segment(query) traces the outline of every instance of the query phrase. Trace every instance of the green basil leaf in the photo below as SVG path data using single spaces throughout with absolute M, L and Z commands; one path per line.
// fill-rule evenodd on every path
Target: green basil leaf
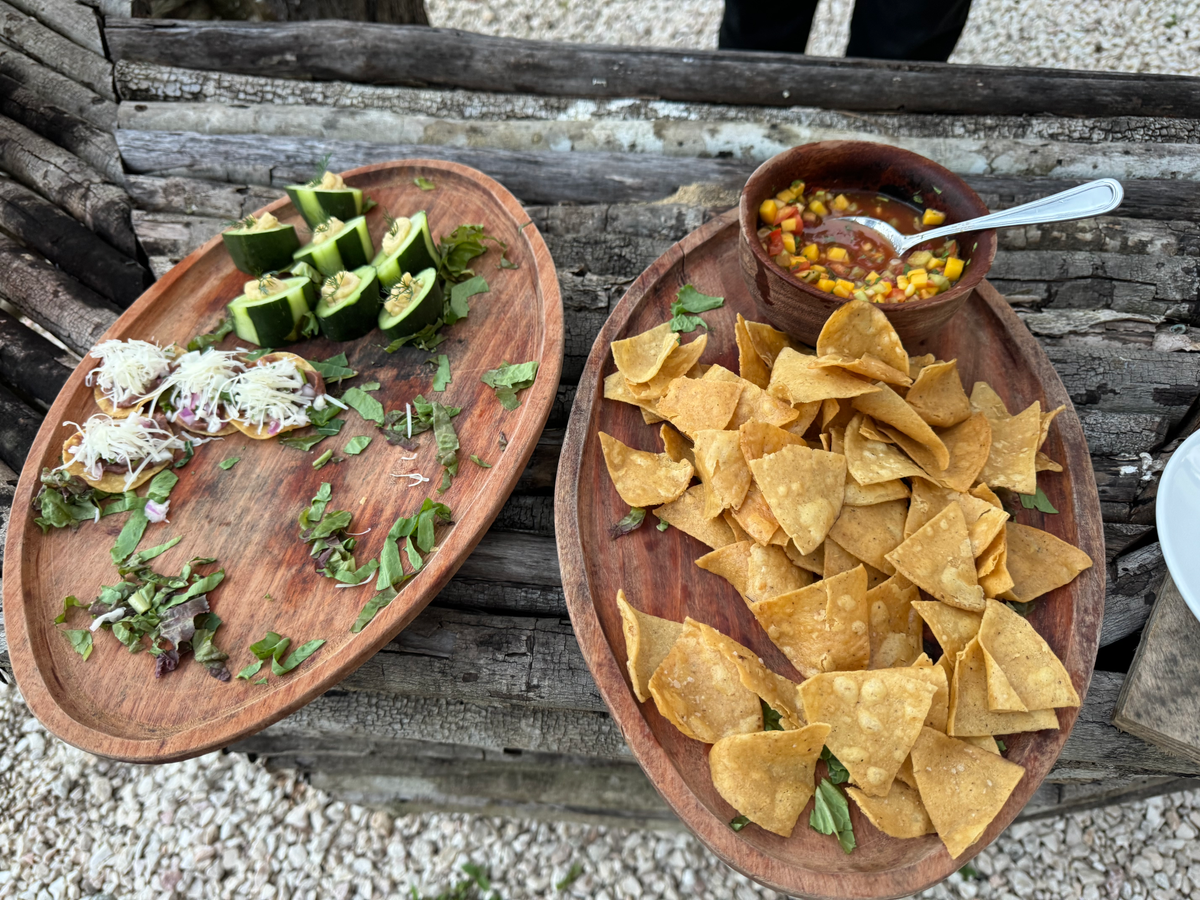
M 263 664 L 263 660 L 259 659 L 250 664 L 234 676 L 239 679 L 248 680 L 258 673 Z
M 351 438 L 342 451 L 348 455 L 357 455 L 367 448 L 371 442 L 372 438 L 364 435 L 359 435 Z
M 116 542 L 110 553 L 113 563 L 119 566 L 134 552 L 144 533 L 149 521 L 144 511 L 146 498 L 138 498 L 137 502 L 119 534 Z
M 698 327 L 704 327 L 707 331 L 707 325 L 704 320 L 697 316 L 693 316 L 677 314 L 670 321 L 671 331 L 679 333 L 689 333 L 694 331 Z
M 423 562 L 422 558 L 413 543 L 412 536 L 406 538 L 405 549 L 413 575 L 422 568 Z
M 277 675 L 285 674 L 293 670 L 312 655 L 317 650 L 327 642 L 322 639 L 315 639 L 307 642 L 292 652 L 285 661 L 277 666 L 273 660 L 272 671 Z
M 444 354 L 440 354 L 435 358 L 428 360 L 431 364 L 435 365 L 437 370 L 434 377 L 432 389 L 437 392 L 444 392 L 452 381 L 452 377 L 449 363 L 448 356 Z
M 306 452 L 310 450 L 326 436 L 321 434 L 310 435 L 284 438 L 279 441 L 281 445 L 302 450 Z
M 379 557 L 379 570 L 376 582 L 376 590 L 380 591 L 390 588 L 402 579 L 404 574 L 397 539 L 389 534 L 385 541 Z
M 672 312 L 700 313 L 721 307 L 724 303 L 724 298 L 719 296 L 711 296 L 700 293 L 692 284 L 688 284 L 679 289 L 676 300 L 672 304 Z M 673 307 L 679 306 L 678 311 Z
M 827 747 L 824 747 L 819 758 L 826 762 L 828 771 L 829 780 L 834 784 L 843 784 L 849 780 L 849 775 L 848 771 L 832 753 Z
M 261 640 L 255 643 L 250 646 L 250 652 L 260 660 L 264 660 L 271 657 L 275 651 L 276 647 L 282 643 L 285 649 L 290 640 L 282 637 L 278 634 L 273 632 L 267 632 L 266 636 Z
M 339 382 L 346 378 L 354 377 L 357 373 L 353 368 L 349 367 L 346 354 L 343 352 L 324 361 L 308 360 L 311 365 L 318 371 L 327 382 Z
M 170 492 L 180 479 L 170 469 L 159 472 L 150 482 L 147 493 L 147 498 L 161 504 L 168 500 Z
M 73 648 L 85 661 L 90 657 L 93 647 L 93 637 L 92 632 L 88 629 L 83 629 L 79 630 L 64 630 L 62 631 Z
M 448 326 L 468 317 L 469 313 L 469 307 L 468 298 L 483 293 L 489 292 L 490 288 L 483 276 L 476 276 L 451 287 L 449 299 L 446 301 L 443 312 L 443 319 Z
M 225 459 L 218 464 L 219 468 L 226 471 L 230 469 L 240 461 L 240 457 L 232 457 Z
M 362 383 L 364 384 L 359 385 L 362 391 L 369 392 L 377 391 L 381 389 L 381 384 L 377 381 Z
M 247 353 L 243 357 L 246 362 L 253 362 L 270 353 L 274 352 L 274 348 L 266 347 L 261 347 Z
M 436 401 L 431 402 L 431 422 L 438 451 L 437 456 L 438 463 L 447 467 L 453 467 L 456 473 L 457 453 L 460 447 L 456 432 L 450 420 L 451 414 L 448 409 Z
M 506 410 L 513 410 L 520 406 L 520 401 L 516 393 L 529 387 L 534 383 L 539 365 L 537 360 L 519 364 L 509 364 L 505 362 L 499 368 L 486 371 L 480 380 L 494 389 L 497 397 Z
M 432 181 L 427 179 L 422 176 L 417 176 L 413 179 L 413 183 L 423 191 L 431 191 L 436 190 L 436 186 Z
M 61 614 L 53 620 L 55 624 L 62 624 L 66 622 L 70 608 L 87 608 L 88 604 L 80 602 L 75 596 L 71 595 L 64 598 L 62 610 Z
M 472 462 L 483 468 L 491 468 L 492 464 L 486 462 L 480 459 L 477 455 L 473 454 L 469 457 Z
M 376 593 L 360 612 L 350 629 L 352 633 L 359 633 L 371 622 L 380 610 L 387 607 L 398 594 L 396 587 L 388 587 Z
M 1058 514 L 1058 511 L 1051 503 L 1041 487 L 1037 487 L 1035 495 L 1018 494 L 1023 507 L 1027 509 L 1034 509 L 1046 514 Z
M 832 834 L 836 836 L 844 852 L 848 854 L 855 849 L 856 843 L 850 818 L 848 801 L 843 793 L 828 779 L 822 779 L 818 785 L 814 797 L 814 809 L 810 817 L 810 826 L 822 834 Z
M 233 322 L 223 316 L 214 332 L 197 335 L 187 342 L 186 349 L 190 351 L 201 351 L 218 342 L 233 331 Z
M 382 426 L 384 422 L 384 410 L 379 401 L 357 387 L 348 388 L 340 399 L 346 404 L 357 411 L 362 418 Z

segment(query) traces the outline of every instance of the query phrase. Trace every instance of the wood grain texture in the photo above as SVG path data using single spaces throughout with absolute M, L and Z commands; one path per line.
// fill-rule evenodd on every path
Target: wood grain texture
M 0 35 L 5 41 L 43 64 L 109 100 L 116 100 L 112 74 L 112 64 L 104 55 L 80 46 L 70 39 L 47 27 L 31 16 L 26 15 L 7 3 L 0 0 Z
M 1187 606 L 1169 572 L 1164 579 L 1134 659 L 1119 696 L 1112 721 L 1117 728 L 1139 737 L 1169 752 L 1200 763 L 1200 658 L 1195 651 L 1200 645 L 1200 624 Z
M 625 512 L 605 470 L 596 434 L 601 429 L 637 447 L 657 447 L 657 439 L 633 407 L 601 401 L 603 376 L 613 369 L 608 343 L 664 321 L 673 294 L 688 281 L 705 293 L 724 295 L 726 306 L 708 315 L 710 348 L 705 361 L 736 366 L 732 323 L 736 312 L 753 315 L 753 302 L 741 281 L 736 254 L 737 218 L 726 213 L 680 242 L 637 278 L 600 333 L 582 376 L 565 442 L 556 494 L 556 522 L 564 590 L 580 646 L 604 699 L 642 767 L 681 819 L 723 860 L 758 881 L 783 892 L 813 897 L 891 897 L 915 892 L 948 876 L 1001 833 L 1036 791 L 1066 742 L 1079 710 L 1059 710 L 1060 730 L 1008 738 L 1008 757 L 1026 767 L 1026 776 L 979 842 L 962 857 L 952 860 L 936 837 L 901 842 L 884 837 L 852 810 L 859 848 L 847 857 L 834 842 L 803 826 L 786 841 L 757 828 L 734 833 L 726 824 L 735 814 L 712 787 L 704 745 L 684 737 L 648 704 L 638 705 L 629 687 L 620 619 L 612 598 L 623 587 L 635 607 L 678 621 L 690 614 L 748 645 L 776 670 L 796 676 L 730 586 L 691 565 L 704 550 L 680 532 L 643 529 L 613 543 L 606 529 Z M 1065 389 L 1038 344 L 999 295 L 984 282 L 961 315 L 970 328 L 952 326 L 928 344 L 907 349 L 959 360 L 964 383 L 988 379 L 1014 410 L 1038 399 L 1048 407 L 1071 404 Z M 1043 485 L 1061 514 L 1053 517 L 1022 511 L 1020 518 L 1074 543 L 1099 562 L 1104 556 L 1100 511 L 1086 445 L 1077 417 L 1068 413 L 1048 441 L 1047 452 L 1063 461 L 1067 473 Z M 1062 659 L 1081 695 L 1088 689 L 1103 614 L 1104 572 L 1098 565 L 1041 602 L 1031 619 Z
M 113 59 L 310 80 L 453 87 L 478 90 L 586 97 L 641 97 L 761 106 L 818 106 L 849 110 L 904 110 L 908 112 L 1085 115 L 1200 116 L 1195 79 L 1172 76 L 813 58 L 792 54 L 611 47 L 489 37 L 447 29 L 351 23 L 242 23 L 127 19 L 106 21 L 105 36 Z
M 329 642 L 296 672 L 265 687 L 239 682 L 219 684 L 193 663 L 156 682 L 146 655 L 126 655 L 112 637 L 100 634 L 92 659 L 84 663 L 51 624 L 64 595 L 91 596 L 116 577 L 108 552 L 121 524 L 110 519 L 74 532 L 41 535 L 26 514 L 11 522 L 6 550 L 5 622 L 14 672 L 28 705 L 52 732 L 89 752 L 128 760 L 161 762 L 195 756 L 249 734 L 293 711 L 346 677 L 407 625 L 452 576 L 494 519 L 532 453 L 554 400 L 561 366 L 562 312 L 554 268 L 544 243 L 512 196 L 502 186 L 466 167 L 429 160 L 413 160 L 358 169 L 346 176 L 381 205 L 367 217 L 376 242 L 386 228 L 383 211 L 428 210 L 434 235 L 442 236 L 464 221 L 480 221 L 508 246 L 518 270 L 499 270 L 495 253 L 476 262 L 492 287 L 438 349 L 450 357 L 454 381 L 440 399 L 465 408 L 455 422 L 462 449 L 460 475 L 441 499 L 452 508 L 456 524 L 439 532 L 439 549 L 387 609 L 358 636 L 348 630 L 372 588 L 340 589 L 314 573 L 307 546 L 300 542 L 295 518 L 324 480 L 333 484 L 333 507 L 352 510 L 355 530 L 374 528 L 360 543 L 360 560 L 377 555 L 391 521 L 414 513 L 438 474 L 433 443 L 424 438 L 409 463 L 353 412 L 332 450 L 357 433 L 376 435 L 364 454 L 314 473 L 311 455 L 238 435 L 199 449 L 172 495 L 172 524 L 147 534 L 145 545 L 179 533 L 185 540 L 159 562 L 160 571 L 176 570 L 192 555 L 216 555 L 229 574 L 212 604 L 225 623 L 217 637 L 235 671 L 251 660 L 247 646 L 272 629 L 300 642 L 319 637 Z M 216 238 L 161 279 L 115 323 L 106 336 L 181 340 L 211 328 L 244 282 Z M 320 359 L 344 349 L 365 378 L 385 385 L 376 397 L 391 409 L 430 389 L 429 353 L 409 349 L 387 356 L 376 333 L 350 345 L 317 340 L 295 346 L 298 353 Z M 24 465 L 18 496 L 33 496 L 41 467 L 56 464 L 64 437 L 63 420 L 81 421 L 95 410 L 83 377 L 92 364 L 86 360 L 74 372 L 48 415 Z M 478 375 L 504 361 L 540 360 L 541 370 L 516 411 L 504 411 Z M 407 490 L 388 474 L 398 469 L 436 476 L 425 491 Z M 267 207 L 285 221 L 300 221 L 287 200 Z M 436 192 L 422 192 L 412 182 L 419 175 L 435 181 Z M 242 457 L 237 467 L 223 472 L 216 464 L 230 455 Z M 494 464 L 485 470 L 466 460 L 473 452 Z M 500 429 L 509 437 L 507 452 L 496 446 Z

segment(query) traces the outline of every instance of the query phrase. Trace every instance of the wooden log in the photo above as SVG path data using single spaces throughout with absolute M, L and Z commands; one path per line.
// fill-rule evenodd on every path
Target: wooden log
M 130 220 L 130 201 L 121 188 L 106 182 L 103 175 L 73 155 L 18 123 L 0 115 L 0 167 L 15 179 L 65 210 L 127 256 L 137 258 L 136 240 Z
M 91 52 L 102 56 L 106 54 L 96 13 L 89 7 L 73 0 L 8 0 L 9 4 L 19 11 L 34 18 L 43 25 Z
M 55 268 L 6 237 L 0 234 L 0 292 L 15 307 L 80 355 L 87 352 L 118 316 L 118 311 L 112 304 L 62 271 Z
M 0 45 L 0 73 L 38 94 L 42 98 L 106 131 L 112 131 L 116 129 L 117 107 L 115 102 L 105 98 L 52 69 L 42 65 L 19 51 Z
M 43 99 L 34 91 L 0 72 L 0 112 L 74 154 L 104 175 L 108 181 L 119 184 L 123 181 L 119 151 L 112 133 L 102 129 Z
M 770 106 L 813 105 L 843 109 L 948 113 L 1171 116 L 1200 117 L 1195 81 L 1186 77 L 949 65 L 823 59 L 790 54 L 610 47 L 495 38 L 440 29 L 362 24 L 275 24 L 114 20 L 106 23 L 106 38 L 114 59 L 304 79 L 353 81 L 375 84 L 435 85 L 467 89 L 590 97 L 651 97 L 674 100 Z
M 284 190 L 254 185 L 239 185 L 179 177 L 159 178 L 150 176 L 126 175 L 126 188 L 135 207 L 143 211 L 165 213 L 183 213 L 189 215 L 211 216 L 224 220 L 238 220 L 284 195 Z
M 4 41 L 46 66 L 110 100 L 116 100 L 112 74 L 112 65 L 104 55 L 84 48 L 15 8 L 4 0 L 0 0 L 0 36 Z
M 16 389 L 41 405 L 43 409 L 48 409 L 76 364 L 65 352 L 8 314 L 0 311 L 0 380 Z
M 7 178 L 0 178 L 0 228 L 121 308 L 127 308 L 152 281 L 149 271 L 135 260 L 123 254 L 59 208 L 25 187 Z
M 5 386 L 0 385 L 0 421 L 5 422 L 5 427 L 0 430 L 0 460 L 15 471 L 20 470 L 41 424 L 43 416 L 18 397 Z
M 1105 612 L 1101 633 L 1101 646 L 1106 646 L 1140 630 L 1144 625 L 1152 610 L 1156 594 L 1166 572 L 1166 568 L 1158 542 L 1133 551 L 1117 559 L 1111 569 L 1106 591 Z

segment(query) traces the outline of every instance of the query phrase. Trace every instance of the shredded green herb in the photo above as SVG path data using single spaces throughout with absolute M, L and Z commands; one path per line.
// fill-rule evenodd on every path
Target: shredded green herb
M 453 283 L 476 274 L 469 266 L 472 260 L 484 254 L 487 250 L 487 242 L 493 243 L 504 253 L 507 249 L 507 245 L 493 236 L 486 234 L 482 225 L 463 224 L 459 226 L 439 243 L 439 252 L 441 256 L 439 267 L 439 274 L 448 281 Z
M 436 371 L 433 382 L 432 389 L 437 392 L 444 392 L 452 381 L 452 376 L 449 363 L 448 356 L 444 354 L 441 354 L 436 357 L 426 361 L 435 367 Z
M 338 382 L 346 378 L 355 377 L 358 373 L 353 368 L 349 367 L 345 352 L 336 355 L 324 361 L 308 360 L 309 364 L 323 377 L 326 382 Z
M 1058 514 L 1058 511 L 1051 503 L 1041 487 L 1038 486 L 1034 495 L 1018 494 L 1022 505 L 1026 509 L 1034 509 L 1046 514 Z
M 671 330 L 675 332 L 693 332 L 698 326 L 707 329 L 707 324 L 697 314 L 721 307 L 724 303 L 723 297 L 702 294 L 690 283 L 678 290 L 676 300 L 671 303 L 672 320 L 670 320 Z
M 183 458 L 173 463 L 173 468 L 178 469 L 182 468 L 190 462 L 194 456 L 194 443 L 189 439 L 185 439 L 185 446 Z
M 646 513 L 644 508 L 636 507 L 632 507 L 626 515 L 613 526 L 610 529 L 610 537 L 614 539 L 632 532 L 640 528 L 644 521 Z
M 310 555 L 316 562 L 316 571 L 320 574 L 347 583 L 357 584 L 364 580 L 374 570 L 369 563 L 361 570 L 354 558 L 353 551 L 357 542 L 355 537 L 344 534 L 353 519 L 349 511 L 326 511 L 332 492 L 331 485 L 327 482 L 322 484 L 310 504 L 302 509 L 298 517 L 301 541 L 311 544 Z
M 357 386 L 347 389 L 340 399 L 344 403 L 355 410 L 365 420 L 374 422 L 382 426 L 384 422 L 384 408 L 380 402 Z
M 232 457 L 224 460 L 218 464 L 218 467 L 223 470 L 229 470 L 240 461 L 240 457 Z
M 351 438 L 343 448 L 343 452 L 349 455 L 357 455 L 367 448 L 371 442 L 372 438 L 368 436 L 358 435 Z
M 312 467 L 314 470 L 318 470 L 326 465 L 331 459 L 333 455 L 333 450 L 327 450 L 322 454 L 312 463 Z
M 145 510 L 146 502 L 152 500 L 160 505 L 167 502 L 171 491 L 179 479 L 169 468 L 156 474 L 150 482 L 146 497 L 137 499 L 130 504 L 131 514 L 118 536 L 116 543 L 110 552 L 114 564 L 120 566 L 136 549 L 149 523 Z
M 186 349 L 189 351 L 201 351 L 217 343 L 233 331 L 233 320 L 222 317 L 216 329 L 212 332 L 197 335 L 187 342 Z
M 371 621 L 379 610 L 387 606 L 396 595 L 396 588 L 417 572 L 424 564 L 418 552 L 429 553 L 435 545 L 435 527 L 437 522 L 451 522 L 451 511 L 446 505 L 426 498 L 416 514 L 410 517 L 401 517 L 394 524 L 387 535 L 380 555 L 376 589 L 378 593 L 367 603 L 352 626 L 350 631 L 357 633 Z M 400 540 L 405 540 L 405 550 L 411 571 L 405 574 L 399 550 Z
M 91 655 L 93 648 L 93 635 L 89 628 L 79 630 L 63 630 L 62 632 L 76 652 L 86 661 Z
M 818 784 L 814 797 L 814 809 L 810 816 L 810 826 L 821 834 L 835 835 L 844 852 L 848 854 L 855 849 L 856 843 L 850 818 L 848 802 L 843 792 L 826 777 Z
M 781 714 L 766 703 L 766 700 L 760 700 L 764 725 L 763 731 L 783 731 L 785 730 L 781 722 Z
M 469 458 L 473 462 L 477 465 L 483 468 L 491 468 L 492 464 L 485 462 L 481 458 L 474 454 L 471 454 Z
M 530 361 L 519 364 L 510 364 L 504 361 L 499 368 L 486 371 L 480 380 L 494 389 L 498 399 L 506 410 L 514 410 L 520 406 L 520 399 L 516 396 L 517 392 L 533 386 L 539 366 L 538 361 Z
M 268 347 L 260 347 L 260 348 L 247 352 L 244 356 L 244 360 L 247 362 L 253 362 L 270 353 L 274 352 L 274 348 Z
M 729 821 L 729 826 L 734 832 L 739 832 L 749 824 L 752 822 L 747 816 L 740 815 Z
M 324 439 L 325 435 L 321 434 L 297 436 L 280 439 L 279 443 L 284 446 L 299 449 L 306 452 L 310 450 L 318 443 Z
M 843 784 L 849 780 L 849 775 L 848 771 L 832 753 L 827 747 L 824 747 L 819 759 L 826 761 L 829 779 L 835 784 Z
M 423 191 L 431 191 L 436 190 L 436 186 L 432 181 L 421 176 L 417 176 L 413 179 L 413 183 Z
M 449 298 L 444 302 L 443 317 L 444 323 L 449 326 L 469 316 L 469 307 L 468 298 L 483 293 L 489 292 L 490 288 L 483 276 L 475 276 L 465 281 L 452 285 L 449 294 Z
M 669 527 L 669 522 L 663 520 L 658 523 L 656 527 L 659 532 L 665 532 Z

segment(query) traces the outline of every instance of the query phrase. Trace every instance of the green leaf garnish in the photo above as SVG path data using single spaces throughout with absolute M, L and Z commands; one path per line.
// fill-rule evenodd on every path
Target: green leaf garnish
M 348 455 L 359 455 L 371 442 L 372 438 L 368 436 L 358 435 L 350 439 L 342 450 Z
M 1034 509 L 1046 514 L 1058 514 L 1058 510 L 1053 506 L 1044 492 L 1041 487 L 1037 487 L 1035 495 L 1018 494 L 1023 507 L 1026 509 Z
M 222 317 L 216 329 L 212 332 L 197 335 L 187 342 L 186 349 L 189 351 L 201 351 L 217 343 L 233 331 L 233 320 Z
M 849 775 L 848 771 L 833 754 L 827 747 L 824 747 L 819 758 L 826 762 L 828 771 L 829 780 L 834 784 L 843 784 L 849 780 Z
M 423 191 L 431 191 L 436 190 L 436 185 L 431 181 L 421 176 L 418 176 L 413 179 L 413 183 Z
M 340 399 L 344 403 L 355 410 L 365 420 L 374 422 L 382 426 L 384 422 L 384 408 L 380 402 L 358 387 L 352 387 L 347 389 Z
M 272 672 L 278 676 L 287 674 L 308 658 L 326 642 L 322 639 L 315 639 L 307 642 L 292 652 L 284 661 L 280 662 L 277 654 L 272 657 Z
M 318 470 L 326 465 L 331 459 L 333 455 L 333 450 L 327 450 L 322 454 L 312 463 L 312 467 L 314 470 Z
M 80 602 L 75 596 L 71 595 L 64 598 L 62 610 L 61 614 L 53 620 L 55 624 L 64 624 L 67 619 L 70 608 L 81 608 L 86 609 L 89 604 Z
M 248 680 L 258 673 L 263 664 L 263 659 L 258 659 L 250 664 L 234 676 L 239 679 Z
M 614 539 L 630 533 L 642 526 L 646 513 L 644 508 L 636 507 L 632 507 L 626 515 L 613 526 L 610 529 L 610 537 Z
M 469 313 L 469 307 L 468 298 L 483 293 L 487 293 L 490 289 L 486 280 L 481 276 L 475 276 L 465 281 L 451 286 L 449 297 L 444 306 L 443 315 L 444 323 L 448 326 L 468 317 Z
M 357 373 L 354 369 L 348 366 L 348 361 L 344 351 L 324 361 L 312 360 L 307 360 L 327 382 L 338 382 L 346 378 L 354 377 Z
M 118 536 L 116 543 L 111 551 L 111 557 L 114 564 L 119 566 L 135 551 L 149 523 L 145 510 L 146 500 L 152 500 L 160 504 L 167 501 L 171 490 L 179 480 L 171 469 L 165 469 L 155 475 L 151 481 L 145 498 L 139 498 L 131 504 L 131 514 Z
M 179 469 L 187 465 L 194 456 L 194 445 L 191 439 L 185 439 L 185 448 L 183 458 L 173 463 L 173 469 Z
M 229 470 L 240 461 L 240 457 L 232 457 L 224 460 L 218 464 L 218 467 L 223 470 Z
M 433 382 L 432 389 L 437 392 L 444 392 L 452 381 L 452 376 L 449 363 L 448 356 L 444 354 L 441 354 L 431 359 L 426 362 L 436 367 L 436 371 Z
M 810 826 L 819 833 L 836 836 L 844 852 L 848 854 L 855 849 L 856 843 L 850 818 L 848 801 L 843 793 L 827 777 L 818 784 L 814 797 L 814 809 L 810 816 Z
M 1000 739 L 995 739 L 999 750 L 1002 754 L 1007 751 L 1007 747 L 1004 741 Z
M 764 725 L 763 731 L 784 731 L 781 721 L 781 714 L 766 703 L 766 701 L 760 699 L 761 706 Z
M 318 443 L 323 440 L 326 435 L 318 433 L 314 435 L 296 436 L 281 439 L 279 443 L 284 446 L 299 449 L 306 452 L 310 450 Z
M 740 815 L 729 821 L 729 826 L 734 832 L 739 832 L 749 824 L 752 822 L 747 816 Z
M 274 349 L 269 347 L 261 347 L 255 350 L 247 352 L 243 357 L 246 362 L 253 362 L 270 353 L 274 352 Z
M 484 461 L 474 454 L 473 454 L 468 458 L 477 465 L 483 468 L 490 468 L 493 466 L 491 464 Z
M 690 283 L 678 290 L 676 300 L 671 303 L 672 318 L 670 322 L 672 332 L 692 332 L 698 327 L 707 328 L 707 324 L 697 314 L 721 307 L 724 303 L 723 297 L 702 294 Z
M 376 593 L 360 612 L 350 629 L 352 633 L 359 633 L 371 622 L 380 610 L 387 607 L 397 595 L 398 591 L 393 587 L 388 587 Z
M 539 366 L 538 361 L 531 361 L 519 364 L 510 364 L 504 361 L 499 368 L 486 371 L 480 380 L 494 389 L 498 399 L 506 410 L 514 410 L 520 406 L 520 401 L 515 392 L 526 389 L 534 383 Z
M 471 261 L 487 251 L 486 242 L 492 242 L 501 249 L 502 253 L 507 250 L 507 244 L 485 233 L 483 225 L 464 224 L 459 226 L 449 235 L 443 238 L 438 247 L 441 258 L 438 271 L 445 279 L 453 283 L 476 274 L 468 266 Z
M 92 632 L 88 629 L 83 629 L 79 630 L 63 630 L 62 632 L 76 652 L 86 661 L 90 656 L 93 649 L 93 637 Z

